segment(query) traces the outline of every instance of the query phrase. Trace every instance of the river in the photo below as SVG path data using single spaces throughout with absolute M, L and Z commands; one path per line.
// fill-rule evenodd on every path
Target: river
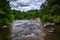
M 0 40 L 60 40 L 60 25 L 58 24 L 50 25 L 46 26 L 42 26 L 44 25 L 40 22 L 35 20 L 18 20 L 16 21 L 11 24 L 11 28 L 5 29 L 7 28 L 1 29 L 0 30 Z

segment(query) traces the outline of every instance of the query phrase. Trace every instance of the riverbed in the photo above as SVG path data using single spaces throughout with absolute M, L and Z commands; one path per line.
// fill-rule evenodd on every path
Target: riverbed
M 21 20 L 13 23 L 18 23 L 16 24 L 11 24 L 12 26 L 7 29 L 0 29 L 0 40 L 60 40 L 60 25 L 58 24 L 50 25 L 46 26 L 42 26 L 44 25 L 40 22 L 33 20 L 25 20 L 23 21 Z

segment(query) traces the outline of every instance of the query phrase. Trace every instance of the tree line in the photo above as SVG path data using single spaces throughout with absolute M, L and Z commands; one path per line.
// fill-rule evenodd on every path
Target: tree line
M 44 20 L 45 21 L 53 22 L 58 23 L 60 23 L 60 0 L 47 0 L 43 3 L 42 4 L 40 8 L 40 10 L 32 10 L 25 12 L 23 12 L 15 10 L 11 10 L 11 8 L 9 4 L 9 1 L 5 0 L 0 0 L 0 27 L 2 27 L 4 25 L 10 25 L 8 24 L 14 20 L 29 19 L 27 20 L 32 19 L 33 19 L 37 17 L 38 17 Z

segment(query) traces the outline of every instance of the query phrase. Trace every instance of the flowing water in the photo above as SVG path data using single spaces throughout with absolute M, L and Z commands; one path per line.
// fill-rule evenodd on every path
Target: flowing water
M 11 28 L 5 29 L 7 28 L 1 29 L 0 30 L 0 40 L 60 40 L 60 25 L 58 24 L 46 26 L 44 27 L 42 23 L 38 21 L 34 20 L 18 20 L 14 21 L 11 25 L 13 26 Z M 45 34 L 46 32 L 46 36 Z
M 32 40 L 33 38 L 33 40 L 37 39 L 41 40 L 45 40 L 44 39 L 41 34 L 43 33 L 43 27 L 40 21 L 32 20 L 17 20 L 11 24 L 14 24 L 12 25 L 13 27 L 11 29 L 11 33 L 12 35 L 11 36 L 12 40 L 21 40 L 19 39 L 24 40 Z M 29 39 L 27 39 L 27 38 L 28 38 Z M 34 38 L 35 38 L 35 39 L 34 39 Z

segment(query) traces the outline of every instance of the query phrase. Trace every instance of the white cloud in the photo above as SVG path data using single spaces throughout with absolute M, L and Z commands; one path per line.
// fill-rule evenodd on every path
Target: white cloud
M 17 2 L 22 3 L 27 3 L 31 1 L 29 0 L 17 0 Z
M 17 10 L 26 11 L 35 9 L 39 9 L 41 4 L 46 0 L 19 0 L 13 1 L 11 0 L 10 3 L 11 8 Z

